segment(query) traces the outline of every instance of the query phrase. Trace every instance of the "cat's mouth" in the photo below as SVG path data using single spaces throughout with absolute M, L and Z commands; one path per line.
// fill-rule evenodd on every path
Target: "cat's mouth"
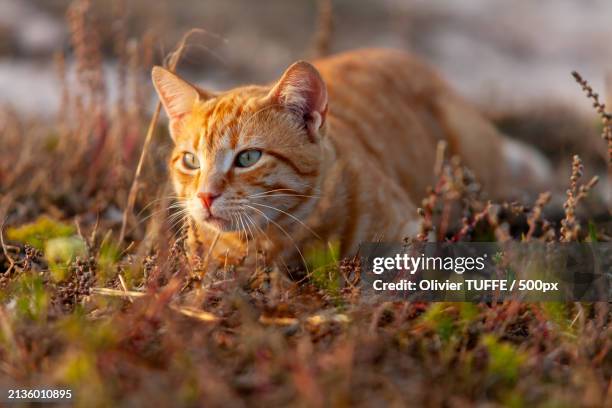
M 192 207 L 192 211 L 190 211 L 194 221 L 199 224 L 224 232 L 232 231 L 234 228 L 233 222 L 230 220 L 233 219 L 231 212 L 223 211 L 216 209 L 208 209 L 196 202 L 194 207 Z

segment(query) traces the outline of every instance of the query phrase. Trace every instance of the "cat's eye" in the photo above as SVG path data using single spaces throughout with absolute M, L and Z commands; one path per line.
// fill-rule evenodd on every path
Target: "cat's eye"
M 249 167 L 255 164 L 260 158 L 262 154 L 261 150 L 252 149 L 246 150 L 238 154 L 235 161 L 235 166 L 243 168 Z
M 195 154 L 189 152 L 185 152 L 182 161 L 184 166 L 188 169 L 192 170 L 196 170 L 200 168 L 200 164 L 198 159 L 195 155 Z

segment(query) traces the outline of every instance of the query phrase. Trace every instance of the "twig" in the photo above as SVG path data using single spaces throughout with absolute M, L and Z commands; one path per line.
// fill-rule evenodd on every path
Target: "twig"
M 108 288 L 96 287 L 91 288 L 91 293 L 105 296 L 118 297 L 133 297 L 131 298 L 139 297 L 143 297 L 147 294 L 143 292 L 134 291 L 120 290 Z
M 588 195 L 589 191 L 593 188 L 598 181 L 598 177 L 594 176 L 587 184 L 577 185 L 583 174 L 583 166 L 582 161 L 578 155 L 574 155 L 572 165 L 572 173 L 570 179 L 570 188 L 566 191 L 567 199 L 564 204 L 565 216 L 561 223 L 561 242 L 569 242 L 577 240 L 580 229 L 580 226 L 575 217 L 575 211 L 579 202 Z
M 577 321 L 581 315 L 582 311 L 580 310 L 579 310 L 574 318 L 571 323 L 569 327 L 572 328 Z
M 333 8 L 331 0 L 318 0 L 317 3 L 318 8 L 317 27 L 314 42 L 314 53 L 316 57 L 322 57 L 328 55 L 330 52 L 333 32 L 334 30 Z
M 321 314 L 315 314 L 303 320 L 310 325 L 317 326 L 329 322 L 333 322 L 343 324 L 347 324 L 351 322 L 351 318 L 345 314 L 335 314 L 330 316 L 326 316 Z M 260 323 L 265 325 L 288 326 L 294 325 L 300 323 L 299 318 L 289 317 L 274 317 L 261 315 L 259 319 Z
M 185 306 L 171 305 L 168 306 L 173 310 L 186 316 L 195 318 L 201 321 L 210 322 L 220 321 L 220 318 L 211 313 L 196 308 Z M 119 290 L 108 288 L 100 288 L 96 287 L 91 289 L 91 293 L 106 296 L 127 298 L 129 299 L 133 297 L 144 297 L 148 295 L 143 292 L 123 290 Z
M 216 322 L 220 320 L 220 318 L 209 312 L 204 311 L 193 307 L 184 306 L 170 305 L 171 309 L 186 316 L 194 318 L 204 322 Z
M 138 185 L 144 161 L 147 155 L 152 138 L 161 110 L 161 101 L 158 101 L 153 115 L 149 124 L 147 132 L 141 153 L 134 176 L 128 197 L 128 201 L 123 214 L 122 223 L 119 239 L 119 243 L 124 241 L 128 218 L 132 214 L 138 191 Z M 179 44 L 174 52 L 170 54 L 168 62 L 168 68 L 171 72 L 175 72 L 179 59 L 180 59 L 188 40 L 193 34 L 203 32 L 205 30 L 197 29 L 192 29 L 183 36 Z
M 599 93 L 594 92 L 588 81 L 581 76 L 577 71 L 573 71 L 572 75 L 585 93 L 587 97 L 593 101 L 593 106 L 599 115 L 603 126 L 601 137 L 607 142 L 608 152 L 608 157 L 607 157 L 609 169 L 612 170 L 612 114 L 606 111 L 606 105 L 599 100 Z
M 536 201 L 527 221 L 529 228 L 527 233 L 525 237 L 525 241 L 530 241 L 537 227 L 537 223 L 541 218 L 544 206 L 551 200 L 551 192 L 545 192 L 541 193 Z
M 456 242 L 461 240 L 465 238 L 469 232 L 474 230 L 480 221 L 487 218 L 490 212 L 492 205 L 491 201 L 489 201 L 485 204 L 484 208 L 473 216 L 471 221 L 466 217 L 462 219 L 463 225 L 460 231 L 454 236 L 452 240 Z
M 262 315 L 261 317 L 260 315 L 259 321 L 261 324 L 268 325 L 288 326 L 293 325 L 299 323 L 299 320 L 295 318 L 289 317 L 270 317 Z
M 74 223 L 77 231 L 77 235 L 84 241 L 82 242 L 87 242 L 85 238 L 82 233 L 79 219 L 79 215 L 74 218 Z
M 6 258 L 9 262 L 9 267 L 6 272 L 6 273 L 10 273 L 10 272 L 16 264 L 16 263 L 9 254 L 6 246 L 4 241 L 3 234 L 4 225 L 6 220 L 4 219 L 0 225 L 0 244 L 2 248 L 4 254 Z
M 212 253 L 216 246 L 220 237 L 221 233 L 222 232 L 218 231 L 217 232 L 209 249 L 203 261 L 202 265 L 202 269 L 205 271 L 208 266 Z
M 436 153 L 434 165 L 434 175 L 439 178 L 442 174 L 443 167 L 444 165 L 447 147 L 448 145 L 446 141 L 439 141 L 436 147 Z
M 327 322 L 332 322 L 344 324 L 347 324 L 351 322 L 351 318 L 345 314 L 337 314 L 330 316 L 326 316 L 321 314 L 317 314 L 307 318 L 306 321 L 308 323 L 315 326 L 320 325 Z
M 128 294 L 128 290 L 123 277 L 120 273 L 119 275 L 118 275 L 121 286 L 124 292 L 128 297 L 129 301 L 132 303 L 134 302 L 133 298 Z

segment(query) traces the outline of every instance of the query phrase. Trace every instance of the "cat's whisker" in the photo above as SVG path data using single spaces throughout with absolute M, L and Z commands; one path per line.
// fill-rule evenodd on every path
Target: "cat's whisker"
M 184 210 L 182 210 L 171 215 L 167 218 L 167 221 L 172 222 L 173 222 L 177 219 L 179 219 L 184 216 L 188 214 L 188 210 L 186 209 Z
M 190 211 L 189 210 L 188 208 L 184 208 L 182 209 L 181 209 L 168 215 L 167 219 L 170 221 L 174 220 L 176 218 L 186 214 Z
M 178 228 L 175 229 L 173 233 L 172 231 L 171 239 L 174 241 L 176 241 L 179 237 L 185 227 L 185 223 Z M 180 218 L 181 223 L 182 222 L 186 222 L 187 216 Z
M 242 237 L 242 234 L 245 234 L 245 230 L 243 225 L 242 224 L 242 220 L 239 213 L 236 214 L 237 222 L 237 228 L 239 232 L 239 236 Z
M 240 221 L 239 217 L 237 213 L 235 213 L 230 216 L 232 219 L 232 224 L 231 228 L 236 230 L 238 234 L 238 237 L 241 241 L 242 237 L 243 229 L 241 228 Z
M 246 218 L 247 222 L 248 223 L 253 226 L 253 227 L 256 231 L 259 230 L 259 231 L 268 241 L 270 240 L 268 236 L 263 230 L 262 228 L 257 225 L 253 219 L 248 213 L 245 209 L 241 209 L 241 210 Z M 253 238 L 255 249 L 255 255 L 254 253 L 255 258 L 256 270 L 258 270 L 258 256 L 257 239 L 255 239 L 255 235 L 253 234 L 254 240 Z M 250 225 L 248 230 L 252 231 Z M 288 267 L 287 270 L 289 272 Z
M 308 198 L 320 198 L 320 196 L 316 195 L 312 195 L 292 194 L 267 194 L 265 195 L 259 195 L 249 196 L 246 198 L 259 198 L 280 197 L 289 197 Z
M 265 238 L 268 242 L 271 242 L 271 240 L 267 233 L 260 227 L 259 227 L 250 215 L 245 211 L 244 213 L 245 215 L 250 221 L 254 228 L 260 232 Z M 288 275 L 292 278 L 291 272 L 288 266 L 282 258 L 279 258 L 279 259 Z M 255 255 L 256 257 L 256 263 L 257 261 L 257 251 Z
M 246 243 L 246 256 L 250 255 L 249 254 L 249 239 L 245 224 L 241 213 L 238 213 L 238 217 L 239 217 L 242 228 L 244 232 Z
M 157 199 L 153 200 L 143 207 L 136 215 L 136 217 L 138 217 L 150 207 L 156 204 L 165 200 L 176 200 L 176 202 L 173 202 L 165 208 L 174 208 L 174 206 L 179 205 L 182 203 L 188 201 L 186 200 L 182 200 L 181 197 L 162 197 Z
M 141 220 L 138 220 L 137 225 L 140 225 L 144 223 L 154 217 L 157 216 L 163 212 L 167 210 L 165 209 L 161 210 L 159 210 L 155 212 L 150 214 Z
M 238 229 L 237 221 L 234 214 L 230 214 L 230 225 L 231 229 Z
M 317 239 L 322 240 L 322 239 L 319 234 L 318 234 L 308 226 L 302 221 L 293 215 L 285 211 L 275 207 L 251 201 L 250 204 L 251 204 L 271 209 L 272 210 L 277 211 L 288 216 L 297 222 L 316 237 Z
M 248 198 L 261 196 L 263 195 L 267 195 L 276 192 L 292 192 L 298 194 L 304 194 L 299 191 L 294 189 L 288 188 L 282 188 L 278 189 L 275 189 L 262 192 L 249 195 Z
M 171 220 L 170 219 L 167 221 L 171 222 L 171 225 L 169 227 L 170 230 L 174 229 L 177 225 L 185 220 L 187 215 L 188 215 L 186 211 L 185 213 L 181 213 L 181 214 L 175 217 Z
M 254 207 L 245 204 L 246 207 L 258 212 L 269 222 L 275 225 L 293 244 L 296 250 L 300 256 L 308 274 L 310 273 L 308 267 L 308 265 L 301 251 L 289 233 L 277 223 L 273 220 L 268 217 L 264 212 Z
M 253 241 L 254 248 L 255 266 L 255 271 L 259 271 L 258 264 L 258 255 L 257 244 L 257 240 L 252 230 L 250 225 L 251 221 L 250 218 L 246 212 L 247 211 L 241 210 L 243 215 L 245 216 L 245 223 L 247 226 L 252 237 Z
M 236 217 L 238 221 L 236 228 L 238 231 L 238 239 L 242 239 L 242 233 L 244 233 L 245 240 L 247 243 L 247 254 L 248 256 L 249 252 L 248 246 L 249 240 L 246 233 L 246 229 L 244 227 L 244 223 L 242 222 L 242 218 L 239 213 L 235 213 Z
M 242 213 L 245 217 L 245 223 L 248 228 L 250 234 L 254 241 L 255 242 L 256 235 L 253 232 L 249 224 L 249 218 L 247 213 L 243 210 L 241 210 L 241 215 Z
M 270 193 L 283 191 L 286 192 L 293 192 L 300 193 L 297 190 L 288 188 L 278 188 L 280 189 L 275 189 L 264 191 L 262 192 L 249 195 L 248 197 L 253 197 Z
M 254 220 L 249 216 L 249 218 L 253 224 L 254 227 L 259 230 L 264 237 L 265 237 L 268 242 L 272 242 L 272 241 L 269 236 L 262 228 L 257 225 L 256 224 Z M 277 258 L 279 259 L 288 275 L 293 279 L 293 277 L 289 268 L 285 261 L 281 258 Z M 245 211 L 245 215 L 247 214 Z
M 244 207 L 243 206 L 240 210 L 245 216 L 248 221 L 250 221 L 250 222 L 253 227 L 264 235 L 266 235 L 265 234 L 261 228 L 256 225 L 256 224 L 250 215 L 249 215 Z M 255 237 L 255 233 L 254 235 L 251 231 L 253 237 Z
M 171 205 L 157 210 L 148 215 L 144 218 L 143 219 L 138 221 L 139 225 L 151 218 L 163 212 L 167 212 L 167 211 L 175 209 L 179 209 L 183 210 L 184 206 L 180 203 L 175 203 Z
M 249 252 L 249 242 L 248 235 L 241 215 L 238 211 L 236 214 L 235 212 L 236 224 L 236 228 L 238 232 L 239 239 L 242 239 L 242 235 L 244 232 L 244 239 L 246 242 L 246 256 L 248 256 Z
M 177 227 L 173 233 L 173 236 L 177 235 L 179 233 L 187 226 L 187 222 L 189 217 L 189 214 L 185 214 L 179 218 L 177 223 L 174 225 L 183 224 L 178 227 L 178 229 Z
M 179 208 L 181 207 L 173 207 L 169 206 L 169 207 L 162 208 L 153 212 L 142 219 L 137 221 L 135 226 L 129 230 L 129 233 L 132 233 L 136 228 L 152 218 L 164 212 L 166 212 L 174 208 Z M 181 208 L 179 211 L 175 213 L 170 214 L 167 219 L 170 221 L 171 217 L 175 217 L 177 214 L 181 214 L 182 212 L 186 212 L 189 210 L 185 208 Z
M 183 224 L 189 216 L 186 214 L 184 214 L 172 221 L 168 223 L 168 228 L 170 231 L 174 231 L 173 236 L 179 231 L 183 228 L 184 224 Z M 178 228 L 177 228 L 180 224 L 182 226 Z

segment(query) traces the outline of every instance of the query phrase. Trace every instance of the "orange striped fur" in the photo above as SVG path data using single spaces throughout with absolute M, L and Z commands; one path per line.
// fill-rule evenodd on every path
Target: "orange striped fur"
M 416 233 L 418 222 L 416 209 L 433 177 L 432 167 L 438 141 L 447 140 L 451 153 L 460 155 L 466 164 L 473 169 L 492 196 L 510 193 L 501 189 L 499 181 L 521 188 L 525 179 L 545 178 L 545 164 L 535 152 L 504 137 L 472 107 L 450 89 L 430 67 L 406 53 L 388 50 L 358 50 L 309 63 L 299 62 L 291 66 L 276 83 L 270 86 L 246 86 L 215 94 L 201 90 L 162 68 L 154 68 L 153 80 L 170 120 L 171 133 L 175 143 L 170 165 L 175 190 L 191 221 L 190 246 L 194 255 L 205 256 L 213 238 L 220 232 L 220 239 L 214 250 L 215 259 L 223 259 L 228 253 L 231 262 L 238 261 L 250 251 L 261 250 L 270 258 L 281 257 L 284 263 L 301 262 L 300 249 L 313 242 L 339 239 L 343 256 L 354 254 L 361 242 L 377 239 L 396 241 Z M 237 166 L 237 155 L 246 150 L 261 152 L 261 158 L 249 167 Z M 200 168 L 186 168 L 185 153 L 189 154 L 187 162 Z M 214 197 L 209 209 L 203 197 Z M 525 155 L 529 156 L 536 165 L 520 158 Z

